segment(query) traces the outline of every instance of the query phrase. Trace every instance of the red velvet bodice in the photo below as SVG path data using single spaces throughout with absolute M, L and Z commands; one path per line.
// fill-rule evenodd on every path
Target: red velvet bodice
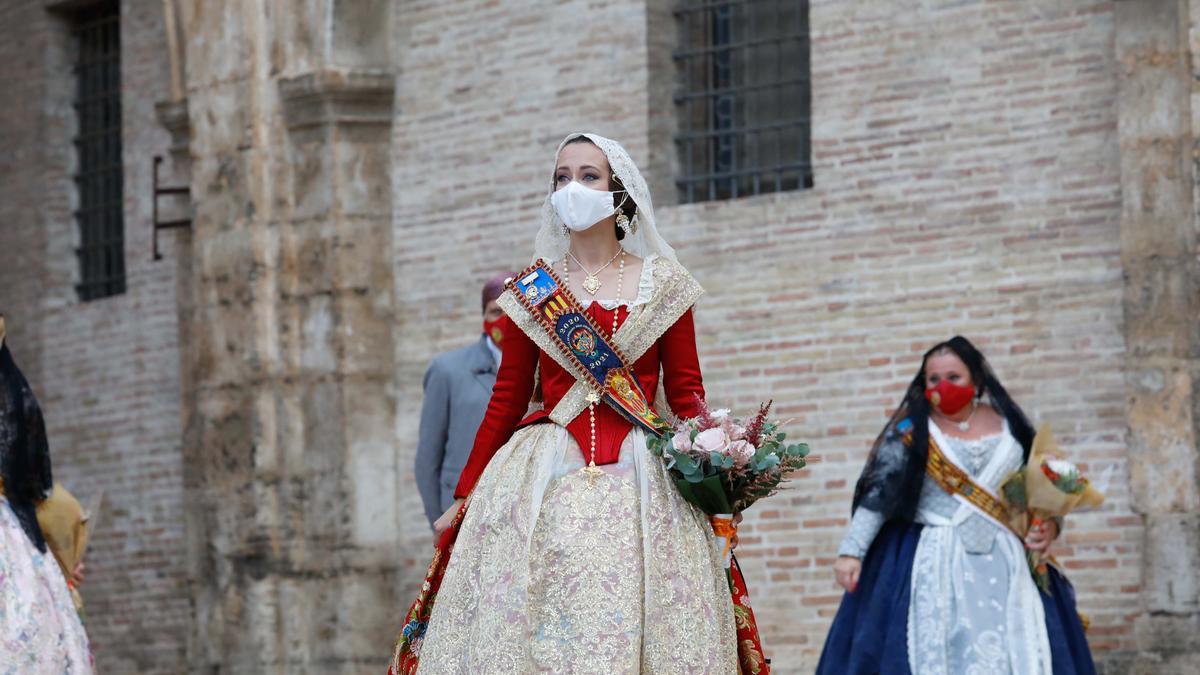
M 507 442 L 518 428 L 537 423 L 548 423 L 550 413 L 577 380 L 545 353 L 506 316 L 501 322 L 503 355 L 487 411 L 478 431 L 471 455 L 460 477 L 455 496 L 464 497 L 469 493 L 493 455 Z M 696 396 L 703 398 L 704 393 L 696 346 L 693 317 L 690 308 L 634 363 L 634 370 L 645 393 L 652 402 L 659 383 L 661 369 L 667 403 L 678 417 L 692 417 L 698 414 Z M 617 462 L 621 444 L 633 425 L 607 404 L 596 406 L 596 464 L 608 464 Z M 593 302 L 587 309 L 595 325 L 605 332 L 613 325 L 613 311 L 619 312 L 618 327 L 627 319 L 628 309 L 622 306 L 610 311 Z M 587 458 L 590 446 L 590 420 L 586 411 L 567 424 L 567 428 Z M 544 405 L 542 409 L 526 416 L 539 367 Z

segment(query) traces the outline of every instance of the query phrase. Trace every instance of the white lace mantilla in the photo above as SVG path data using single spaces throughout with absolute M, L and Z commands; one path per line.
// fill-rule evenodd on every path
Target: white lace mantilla
M 1024 544 L 1012 533 L 962 497 L 951 497 L 926 477 L 916 519 L 924 525 L 913 564 L 908 625 L 908 655 L 911 672 L 923 675 L 990 675 L 1008 673 L 1015 675 L 1052 675 L 1050 653 L 1042 603 L 1026 565 Z M 977 484 L 995 493 L 1004 478 L 1023 464 L 1022 448 L 1006 427 L 998 442 L 971 442 L 948 437 L 931 421 L 930 436 L 952 462 L 972 475 Z
M 637 207 L 637 230 L 627 235 L 621 242 L 623 248 L 634 255 L 644 259 L 657 254 L 675 263 L 676 257 L 674 250 L 658 233 L 653 205 L 647 183 L 628 153 L 619 143 L 614 140 L 590 133 L 571 133 L 561 142 L 556 152 L 554 164 L 547 176 L 547 192 L 542 211 L 539 230 L 535 240 L 535 259 L 558 260 L 564 257 L 571 241 L 550 199 L 555 189 L 554 172 L 558 164 L 558 156 L 567 143 L 578 137 L 585 137 L 594 143 L 605 155 L 612 171 L 620 180 Z

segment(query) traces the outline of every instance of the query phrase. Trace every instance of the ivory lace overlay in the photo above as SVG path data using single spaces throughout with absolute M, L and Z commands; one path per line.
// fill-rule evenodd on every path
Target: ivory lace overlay
M 475 489 L 436 603 L 421 654 L 420 673 L 692 673 L 736 673 L 736 646 L 731 600 L 707 519 L 678 495 L 660 461 L 649 455 L 641 430 L 633 430 L 622 445 L 619 462 L 601 467 L 605 473 L 590 490 L 579 469 L 585 464 L 578 446 L 563 427 L 553 424 L 541 424 L 518 431 L 491 461 Z

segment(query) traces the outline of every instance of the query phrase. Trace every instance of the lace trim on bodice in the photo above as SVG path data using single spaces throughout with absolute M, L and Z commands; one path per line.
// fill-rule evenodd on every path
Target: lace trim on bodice
M 581 298 L 577 298 L 582 306 L 587 309 L 593 302 L 606 310 L 611 311 L 623 306 L 631 309 L 645 304 L 652 299 L 655 287 L 653 271 L 655 258 L 659 258 L 657 254 L 650 254 L 644 258 L 638 282 L 638 293 L 634 299 L 620 298 L 596 299 L 586 302 Z M 561 278 L 563 266 L 562 260 L 552 261 L 543 259 Z

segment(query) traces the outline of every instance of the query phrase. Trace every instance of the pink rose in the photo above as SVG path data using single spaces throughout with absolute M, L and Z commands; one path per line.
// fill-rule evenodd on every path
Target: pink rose
M 735 467 L 741 468 L 747 465 L 753 458 L 756 452 L 756 448 L 746 440 L 734 440 L 730 445 L 726 454 L 733 458 Z
M 692 443 L 689 430 L 685 429 L 676 433 L 672 439 L 672 445 L 676 451 L 687 453 L 692 451 Z
M 729 439 L 724 430 L 718 427 L 700 432 L 695 438 L 693 442 L 693 446 L 697 451 L 707 453 L 725 451 L 729 444 Z
M 741 440 L 745 438 L 746 430 L 744 426 L 731 422 L 729 422 L 723 426 L 729 438 L 733 441 Z

